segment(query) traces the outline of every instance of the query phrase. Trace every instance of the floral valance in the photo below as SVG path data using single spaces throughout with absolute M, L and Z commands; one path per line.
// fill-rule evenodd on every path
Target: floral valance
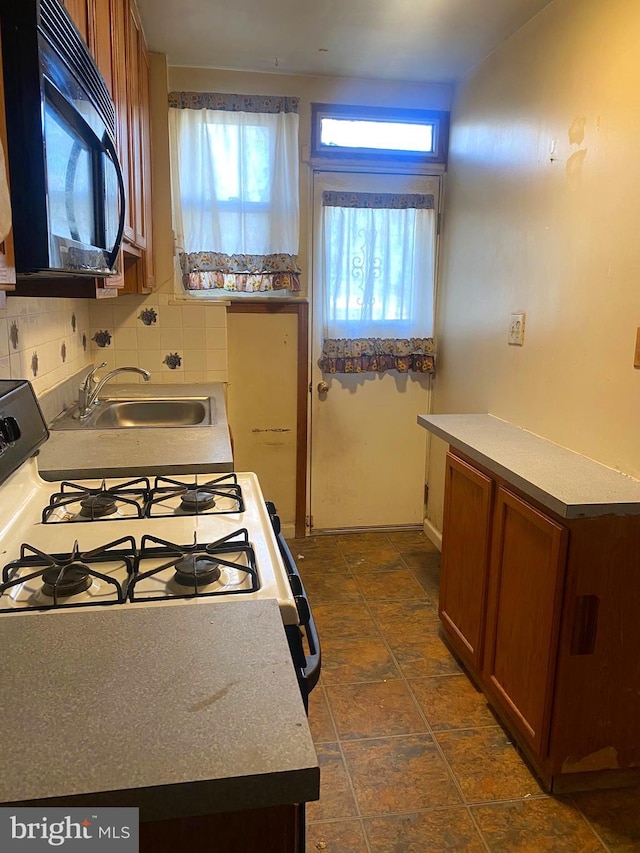
M 405 193 L 407 194 L 354 192 L 324 191 L 322 202 L 325 207 L 361 208 L 376 209 L 434 209 L 434 195 L 428 194 Z
M 435 352 L 433 338 L 388 339 L 383 338 L 335 339 L 327 339 L 323 341 L 322 355 L 318 363 L 323 373 L 343 373 L 384 372 L 388 370 L 395 370 L 401 373 L 413 372 L 424 373 L 433 373 L 435 368 Z
M 226 255 L 222 253 L 208 252 L 187 253 L 181 252 L 180 259 L 184 289 L 191 291 L 214 290 L 223 290 L 235 292 L 264 292 L 280 290 L 300 291 L 300 268 L 297 256 L 285 254 L 259 255 Z
M 265 114 L 284 113 L 299 113 L 299 97 L 247 95 L 183 91 L 185 92 L 169 92 L 169 107 L 174 109 L 209 110 L 220 110 L 234 112 L 261 113 Z

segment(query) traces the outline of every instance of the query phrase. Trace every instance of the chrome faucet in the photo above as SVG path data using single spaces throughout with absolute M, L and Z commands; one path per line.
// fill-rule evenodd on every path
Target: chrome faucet
M 133 366 L 127 366 L 114 369 L 109 372 L 97 382 L 95 376 L 97 371 L 106 366 L 106 362 L 103 362 L 88 373 L 83 383 L 79 389 L 78 405 L 79 419 L 85 419 L 91 414 L 93 405 L 98 399 L 98 395 L 106 383 L 115 376 L 124 372 L 134 372 L 142 375 L 145 382 L 151 379 L 151 373 L 145 369 Z

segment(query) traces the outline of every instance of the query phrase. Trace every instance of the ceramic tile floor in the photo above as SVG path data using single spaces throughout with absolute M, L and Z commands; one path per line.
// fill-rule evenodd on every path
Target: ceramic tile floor
M 312 605 L 323 649 L 323 673 L 310 701 L 310 724 L 321 768 L 321 799 L 308 805 L 307 853 L 442 853 L 446 851 L 526 851 L 532 853 L 640 852 L 640 789 L 578 794 L 554 798 L 545 795 L 477 690 L 466 677 L 439 636 L 437 605 L 439 554 L 421 532 L 348 534 L 289 541 Z

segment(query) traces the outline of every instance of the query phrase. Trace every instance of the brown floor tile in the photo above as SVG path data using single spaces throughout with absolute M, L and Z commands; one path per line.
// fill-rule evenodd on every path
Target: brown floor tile
M 323 603 L 353 601 L 362 601 L 363 597 L 354 577 L 349 574 L 345 575 L 317 570 L 307 570 L 303 567 L 300 571 L 304 586 L 310 600 L 312 608 L 318 603 Z
M 326 640 L 337 639 L 358 639 L 368 637 L 380 638 L 380 631 L 369 611 L 368 606 L 362 601 L 356 601 L 345 603 L 316 603 L 312 598 L 311 605 L 321 644 Z
M 390 543 L 385 533 L 377 532 L 364 532 L 362 533 L 357 533 L 337 535 L 336 540 L 339 547 L 343 554 L 347 555 L 349 554 L 356 555 L 373 552 L 377 549 L 390 547 Z
M 497 853 L 598 853 L 605 849 L 576 809 L 570 803 L 551 798 L 543 798 L 473 807 L 472 811 L 491 850 Z
M 364 816 L 380 816 L 390 813 L 419 811 L 432 807 L 460 803 L 460 798 L 457 789 L 431 737 L 425 733 L 394 738 L 347 742 L 343 743 L 343 749 L 360 813 Z
M 402 601 L 368 601 L 368 608 L 385 636 L 394 639 L 396 645 L 413 642 L 421 638 L 425 632 L 438 632 L 440 624 L 437 609 L 437 602 L 432 599 L 425 599 Z
M 382 572 L 397 569 L 407 569 L 398 553 L 387 554 L 377 553 L 370 556 L 364 555 L 356 557 L 355 556 L 347 557 L 346 559 L 350 569 L 354 574 L 365 574 L 371 572 Z
M 339 553 L 337 541 L 335 536 L 312 536 L 303 538 L 295 538 L 287 539 L 287 543 L 295 559 L 299 554 L 308 555 L 322 553 L 322 552 Z
M 436 578 L 439 573 L 441 555 L 439 551 L 419 551 L 402 552 L 402 559 L 408 567 L 417 569 L 430 570 Z
M 323 681 L 325 685 L 378 681 L 400 678 L 400 674 L 382 639 L 364 639 L 354 640 L 325 640 L 323 644 Z
M 437 633 L 430 633 L 425 631 L 421 641 L 408 643 L 400 638 L 389 637 L 388 642 L 403 673 L 408 678 L 414 678 L 455 674 L 461 671 L 460 666 L 443 641 Z
M 457 779 L 467 802 L 476 803 L 505 799 L 512 799 L 541 794 L 541 788 L 502 729 L 497 727 L 444 732 L 439 732 L 435 736 Z
M 433 731 L 492 726 L 498 726 L 497 721 L 491 712 L 483 695 L 473 684 L 466 675 L 462 674 L 409 680 L 409 684 Z
M 389 680 L 385 682 L 333 686 L 327 688 L 327 696 L 334 718 L 340 740 L 346 740 L 426 732 L 424 720 L 403 680 Z
M 362 826 L 360 820 L 346 820 L 333 822 L 313 823 L 307 825 L 306 853 L 317 853 L 322 850 L 326 853 L 368 853 L 367 847 Z
M 302 575 L 306 571 L 315 571 L 329 573 L 348 573 L 349 569 L 343 556 L 338 551 L 334 552 L 326 552 L 310 553 L 306 555 L 293 555 L 298 569 Z
M 427 595 L 436 599 L 439 597 L 440 581 L 439 579 L 440 571 L 439 567 L 422 567 L 413 565 L 408 567 Z
M 311 733 L 314 744 L 329 742 L 336 742 L 337 736 L 327 702 L 326 696 L 323 687 L 319 685 L 311 692 L 309 699 L 309 709 L 308 716 Z
M 640 849 L 640 787 L 572 794 L 571 798 L 613 853 L 638 853 Z
M 438 551 L 436 547 L 429 539 L 422 530 L 414 530 L 410 531 L 390 531 L 386 534 L 388 539 L 401 553 L 410 552 L 416 550 L 425 551 Z
M 316 748 L 320 770 L 320 800 L 308 803 L 306 808 L 307 820 L 312 821 L 319 821 L 357 816 L 357 809 L 350 786 L 344 762 L 338 744 L 320 744 Z
M 408 569 L 402 568 L 381 572 L 375 572 L 365 575 L 360 573 L 356 575 L 357 583 L 366 600 L 393 600 L 424 599 L 425 592 Z
M 365 820 L 365 830 L 373 853 L 442 853 L 447 850 L 453 853 L 483 853 L 486 849 L 466 807 L 453 807 L 425 812 Z

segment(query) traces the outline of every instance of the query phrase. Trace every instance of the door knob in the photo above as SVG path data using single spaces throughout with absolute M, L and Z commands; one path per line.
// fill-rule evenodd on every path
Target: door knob
M 323 380 L 323 381 L 319 382 L 317 388 L 319 394 L 326 394 L 329 390 L 329 386 L 327 382 Z

